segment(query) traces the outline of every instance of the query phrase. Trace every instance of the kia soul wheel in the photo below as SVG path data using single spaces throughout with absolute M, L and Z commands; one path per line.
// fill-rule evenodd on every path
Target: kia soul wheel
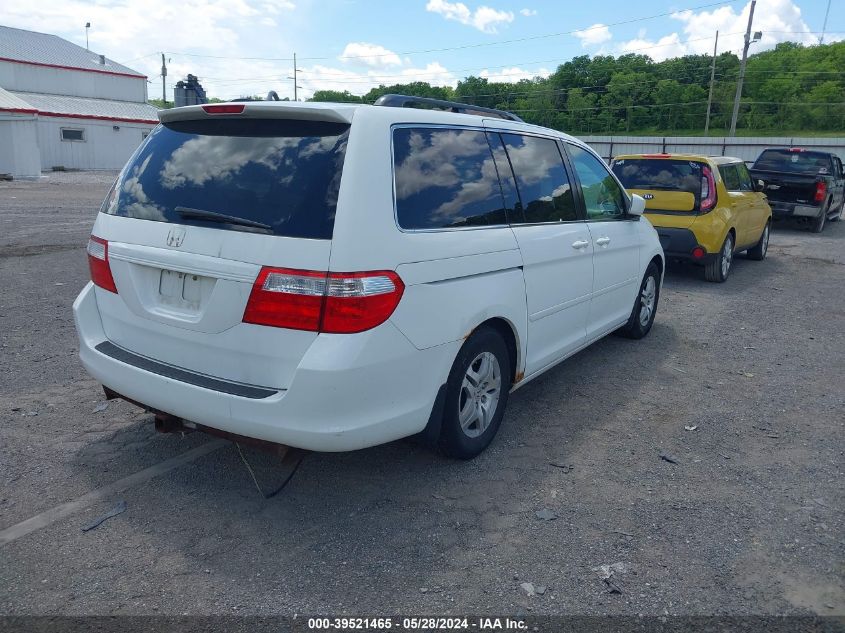
M 707 281 L 718 282 L 723 282 L 727 280 L 730 272 L 733 259 L 734 249 L 733 235 L 729 232 L 716 258 L 705 266 L 705 277 Z

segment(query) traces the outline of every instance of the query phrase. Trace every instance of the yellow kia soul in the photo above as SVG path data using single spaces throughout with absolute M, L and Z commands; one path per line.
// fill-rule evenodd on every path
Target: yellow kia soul
M 723 283 L 729 275 L 734 253 L 746 250 L 750 259 L 763 260 L 767 252 L 772 212 L 759 184 L 755 186 L 743 161 L 735 158 L 679 154 L 638 154 L 617 156 L 611 163 L 612 170 L 629 193 L 640 194 L 646 201 L 646 215 L 657 231 L 667 258 L 684 259 L 705 265 L 706 280 Z

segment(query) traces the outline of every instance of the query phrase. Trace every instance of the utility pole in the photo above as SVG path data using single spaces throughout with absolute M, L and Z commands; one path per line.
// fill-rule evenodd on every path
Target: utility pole
M 294 53 L 293 58 L 293 77 L 288 76 L 288 79 L 292 79 L 294 83 L 294 101 L 298 101 L 298 97 L 297 88 L 299 87 L 297 84 L 297 72 L 296 53 Z
M 756 0 L 752 0 L 750 7 L 749 19 L 744 39 L 743 53 L 740 66 L 732 117 L 729 136 L 734 138 L 735 134 L 738 116 L 746 66 L 748 50 L 751 42 L 751 31 Z
M 89 47 L 89 40 L 88 35 L 91 24 L 90 22 L 86 22 L 85 26 L 86 42 L 86 50 L 90 50 Z
M 162 97 L 163 105 L 166 105 L 167 101 L 166 96 L 166 85 L 167 69 L 165 59 L 165 54 L 163 53 L 161 54 L 162 60 L 162 67 L 161 71 L 162 83 Z
M 826 11 L 823 25 L 821 34 L 819 40 L 819 45 L 823 44 L 826 27 L 828 20 L 831 3 L 831 0 L 828 0 L 827 8 Z
M 706 118 L 704 136 L 708 136 L 709 127 L 714 84 L 715 71 L 718 42 L 719 32 L 717 29 L 715 40 L 713 58 L 711 68 L 711 72 Z

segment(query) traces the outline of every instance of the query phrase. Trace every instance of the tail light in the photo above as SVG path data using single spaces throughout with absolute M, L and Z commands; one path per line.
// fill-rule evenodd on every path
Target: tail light
M 711 169 L 707 166 L 703 166 L 701 169 L 702 174 L 700 198 L 700 212 L 705 213 L 709 212 L 715 207 L 717 199 L 715 178 Z
M 816 188 L 814 196 L 814 201 L 819 203 L 823 202 L 826 196 L 826 191 L 827 187 L 826 182 L 822 181 L 816 182 Z
M 398 305 L 404 290 L 404 284 L 396 273 L 389 271 L 334 273 L 264 267 L 257 277 L 243 316 L 243 322 L 292 329 L 330 333 L 351 333 L 360 332 L 376 327 L 388 319 Z
M 108 253 L 108 242 L 101 238 L 92 235 L 89 239 L 87 247 L 88 260 L 92 280 L 94 284 L 104 289 L 114 293 L 118 293 L 110 268 Z

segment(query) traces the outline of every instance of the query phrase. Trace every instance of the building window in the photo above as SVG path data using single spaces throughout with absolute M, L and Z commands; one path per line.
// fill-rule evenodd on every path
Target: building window
M 61 137 L 62 141 L 78 141 L 85 142 L 84 129 L 70 128 L 61 128 Z

